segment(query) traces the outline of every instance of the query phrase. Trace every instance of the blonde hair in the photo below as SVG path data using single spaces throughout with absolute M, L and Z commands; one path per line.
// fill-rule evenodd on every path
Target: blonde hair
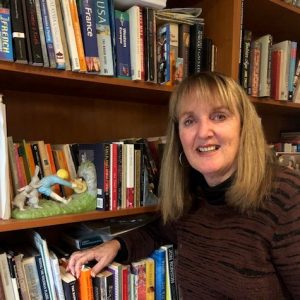
M 226 193 L 226 203 L 242 212 L 246 212 L 252 209 L 256 209 L 262 206 L 265 198 L 269 197 L 272 186 L 274 155 L 266 143 L 260 120 L 253 105 L 244 91 L 234 80 L 222 74 L 209 72 L 205 73 L 199 73 L 185 79 L 174 91 L 171 96 L 169 107 L 169 118 L 167 132 L 167 143 L 165 148 L 162 162 L 159 189 L 160 206 L 164 222 L 176 219 L 182 215 L 185 209 L 191 205 L 192 198 L 191 187 L 191 172 L 192 168 L 187 163 L 183 166 L 180 164 L 179 157 L 182 152 L 182 147 L 179 136 L 178 127 L 178 113 L 181 105 L 184 105 L 183 99 L 188 99 L 190 94 L 209 105 L 217 102 L 226 107 L 233 113 L 239 114 L 241 122 L 240 144 L 237 156 L 237 169 L 231 186 Z

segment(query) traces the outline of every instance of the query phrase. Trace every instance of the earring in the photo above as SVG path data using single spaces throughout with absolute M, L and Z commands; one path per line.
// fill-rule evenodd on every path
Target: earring
M 183 153 L 182 151 L 179 156 L 179 161 L 181 166 L 183 167 L 184 166 L 182 161 L 182 157 Z

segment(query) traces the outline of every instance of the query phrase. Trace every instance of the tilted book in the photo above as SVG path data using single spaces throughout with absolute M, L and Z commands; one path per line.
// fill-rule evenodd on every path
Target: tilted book
M 0 60 L 11 61 L 13 61 L 13 53 L 12 40 L 12 36 L 10 16 L 10 10 L 11 9 L 7 8 L 0 7 Z

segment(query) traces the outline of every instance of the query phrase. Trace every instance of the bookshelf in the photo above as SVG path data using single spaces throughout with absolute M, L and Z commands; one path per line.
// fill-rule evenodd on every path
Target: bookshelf
M 165 134 L 168 108 L 168 101 L 172 88 L 170 87 L 87 74 L 75 73 L 12 63 L 0 62 L 0 92 L 4 94 L 4 99 L 7 109 L 8 134 L 13 136 L 16 140 L 20 139 L 35 140 L 42 139 L 51 143 L 94 142 L 102 140 L 139 136 L 157 136 Z M 205 33 L 213 39 L 218 49 L 216 70 L 238 79 L 240 40 L 241 10 L 244 5 L 243 23 L 245 28 L 251 29 L 257 36 L 267 33 L 271 33 L 275 40 L 286 39 L 293 39 L 300 43 L 300 32 L 297 27 L 300 21 L 300 9 L 290 6 L 280 0 L 244 0 L 243 6 L 241 0 L 186 0 L 183 5 L 202 7 L 205 20 Z M 280 130 L 300 130 L 300 105 L 269 99 L 251 98 L 261 117 L 267 138 L 270 142 L 278 140 Z M 128 210 L 122 210 L 115 212 L 91 212 L 78 215 L 67 215 L 27 221 L 14 220 L 0 221 L 0 234 L 12 232 L 27 228 L 55 226 L 69 223 L 122 216 L 124 215 L 155 212 L 155 207 Z M 182 1 L 176 0 L 168 0 L 168 7 L 182 7 Z M 279 22 L 270 22 L 270 20 L 282 20 Z

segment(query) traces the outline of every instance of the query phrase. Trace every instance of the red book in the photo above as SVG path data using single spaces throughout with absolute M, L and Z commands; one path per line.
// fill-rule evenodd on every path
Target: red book
M 279 100 L 280 98 L 280 68 L 281 62 L 282 50 L 274 50 L 273 52 L 272 50 L 271 63 L 271 97 L 276 100 Z
M 111 144 L 110 145 L 110 210 L 117 210 L 118 206 L 118 156 L 118 145 L 113 143 Z

